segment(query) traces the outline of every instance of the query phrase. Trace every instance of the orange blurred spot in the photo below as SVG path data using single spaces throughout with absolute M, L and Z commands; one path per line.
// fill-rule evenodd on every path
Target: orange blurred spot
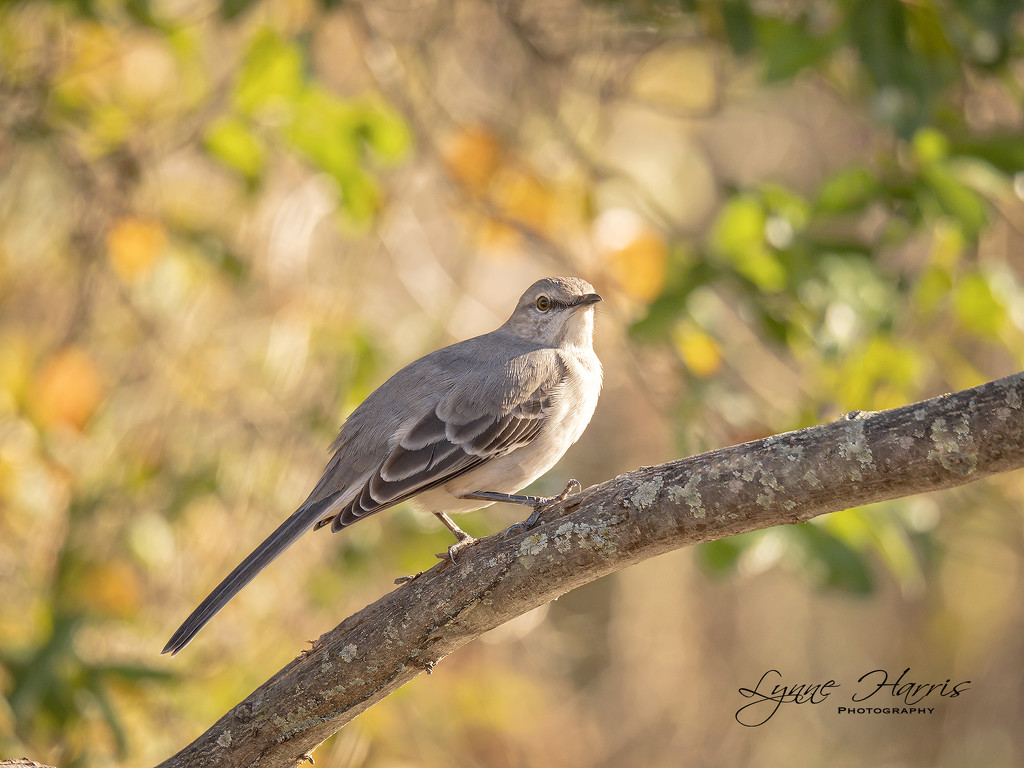
M 496 137 L 488 130 L 481 126 L 467 126 L 447 138 L 442 149 L 443 160 L 448 171 L 461 185 L 478 194 L 483 194 L 487 189 L 499 165 L 501 151 L 501 147 Z
M 103 388 L 99 372 L 95 364 L 86 352 L 76 347 L 69 347 L 57 353 L 49 359 L 36 376 L 31 397 L 34 412 L 39 421 L 46 426 L 65 425 L 82 430 L 100 403 Z
M 494 182 L 493 197 L 495 203 L 508 218 L 525 226 L 538 233 L 549 234 L 557 217 L 558 203 L 557 196 L 544 182 L 528 171 L 509 166 L 501 169 L 496 175 Z
M 134 218 L 123 218 L 114 223 L 107 234 L 107 250 L 114 270 L 126 282 L 138 277 L 148 271 L 167 245 L 167 238 L 165 230 L 159 222 Z
M 522 243 L 521 233 L 517 229 L 491 217 L 481 215 L 473 219 L 474 235 L 480 243 L 490 249 L 511 251 L 519 248 Z
M 658 233 L 646 228 L 638 232 L 623 246 L 607 254 L 607 263 L 610 271 L 629 296 L 634 299 L 645 302 L 651 301 L 660 295 L 665 284 L 668 252 L 667 245 Z
M 141 589 L 135 569 L 125 562 L 115 561 L 109 561 L 96 564 L 88 569 L 78 580 L 76 592 L 78 600 L 92 612 L 107 616 L 130 616 L 136 613 L 141 602 Z

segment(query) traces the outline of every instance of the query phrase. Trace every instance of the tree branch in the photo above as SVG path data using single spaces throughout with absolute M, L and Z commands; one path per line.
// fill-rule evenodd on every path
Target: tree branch
M 443 563 L 379 599 L 320 638 L 312 649 L 291 662 L 196 740 L 160 766 L 300 766 L 312 750 L 360 713 L 480 634 L 599 577 L 670 550 L 770 526 L 807 521 L 815 516 L 864 504 L 962 485 L 1024 465 L 1024 372 L 970 389 L 888 411 L 850 414 L 836 422 L 775 436 L 628 473 L 588 489 L 549 512 L 530 533 L 505 539 L 498 533 L 461 552 L 458 567 Z

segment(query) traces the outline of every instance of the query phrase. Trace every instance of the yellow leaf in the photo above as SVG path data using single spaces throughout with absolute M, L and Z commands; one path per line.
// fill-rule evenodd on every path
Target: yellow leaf
M 107 233 L 107 250 L 114 270 L 125 281 L 133 280 L 148 271 L 167 245 L 167 238 L 164 228 L 159 222 L 134 218 L 124 218 L 115 222 Z
M 54 83 L 54 95 L 60 101 L 78 107 L 89 107 L 96 103 L 109 102 L 112 97 L 118 71 L 120 47 L 123 43 L 120 35 L 110 27 L 94 22 L 86 22 L 73 26 L 69 31 L 71 54 L 66 60 Z
M 704 378 L 710 377 L 717 373 L 721 366 L 722 358 L 720 346 L 716 340 L 701 330 L 687 326 L 683 326 L 676 329 L 673 335 L 676 347 L 685 365 L 694 375 Z
M 37 419 L 45 426 L 66 425 L 79 430 L 83 429 L 97 408 L 101 400 L 103 387 L 98 369 L 88 354 L 78 347 L 68 347 L 57 353 L 47 361 L 36 375 L 32 398 L 32 409 Z
M 922 128 L 916 132 L 911 143 L 913 153 L 918 162 L 925 165 L 937 162 L 948 156 L 949 152 L 949 141 L 943 133 L 933 128 Z
M 15 402 L 20 402 L 25 393 L 29 390 L 29 383 L 31 379 L 32 359 L 31 345 L 28 338 L 19 334 L 9 333 L 0 337 L 0 393 L 5 396 L 0 398 L 0 410 Z
M 967 247 L 967 242 L 962 229 L 956 222 L 947 218 L 941 218 L 935 222 L 929 253 L 929 258 L 934 265 L 945 270 L 952 270 L 962 257 Z

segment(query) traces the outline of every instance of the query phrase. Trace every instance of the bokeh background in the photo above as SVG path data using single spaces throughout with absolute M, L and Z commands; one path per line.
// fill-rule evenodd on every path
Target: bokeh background
M 429 567 L 449 536 L 434 520 L 403 506 L 336 535 L 309 535 L 256 580 L 176 659 L 158 656 L 165 639 L 209 589 L 306 496 L 344 415 L 398 367 L 438 346 L 496 327 L 528 283 L 550 273 L 585 276 L 603 295 L 596 342 L 606 369 L 606 389 L 589 432 L 535 491 L 556 492 L 571 475 L 589 485 L 635 467 L 820 422 L 848 410 L 887 408 L 1010 374 L 1024 366 L 1024 19 L 1015 0 L 452 0 L 23 0 L 0 4 L 0 757 L 27 755 L 62 766 L 151 766 L 188 742 L 321 633 L 391 588 L 394 577 Z M 1020 766 L 1024 760 L 1024 480 L 1020 473 L 668 554 L 581 589 L 481 638 L 360 717 L 315 753 L 318 766 L 355 766 Z M 914 682 L 972 681 L 963 697 L 929 700 L 932 716 L 837 716 L 834 704 L 788 706 L 758 729 L 738 725 L 739 691 L 776 667 L 790 684 L 838 680 L 847 696 L 864 672 L 910 668 Z M 522 510 L 496 507 L 459 521 L 478 536 L 511 524 Z

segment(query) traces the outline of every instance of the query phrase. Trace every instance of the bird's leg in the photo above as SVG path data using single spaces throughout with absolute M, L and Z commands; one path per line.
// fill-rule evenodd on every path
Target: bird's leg
M 446 514 L 442 512 L 434 512 L 433 514 L 449 529 L 456 538 L 457 542 L 449 547 L 446 554 L 437 554 L 436 556 L 440 559 L 448 558 L 453 564 L 456 564 L 455 555 L 465 547 L 477 542 L 474 538 L 457 526 L 455 522 Z
M 449 559 L 452 564 L 456 564 L 455 555 L 465 547 L 477 542 L 474 538 L 464 531 L 446 514 L 442 512 L 434 512 L 433 514 L 450 530 L 457 540 L 455 544 L 449 547 L 446 553 L 439 553 L 435 555 L 438 559 Z M 426 571 L 421 571 L 413 575 L 396 578 L 393 583 L 400 585 L 410 582 L 422 575 Z
M 525 495 L 506 494 L 488 491 L 465 494 L 459 498 L 501 502 L 530 506 L 534 509 L 526 520 L 511 526 L 504 532 L 506 537 L 514 532 L 519 533 L 525 532 L 535 525 L 544 511 L 557 504 L 562 502 L 567 498 L 582 491 L 582 486 L 577 480 L 571 479 L 561 493 L 552 497 L 544 497 Z

